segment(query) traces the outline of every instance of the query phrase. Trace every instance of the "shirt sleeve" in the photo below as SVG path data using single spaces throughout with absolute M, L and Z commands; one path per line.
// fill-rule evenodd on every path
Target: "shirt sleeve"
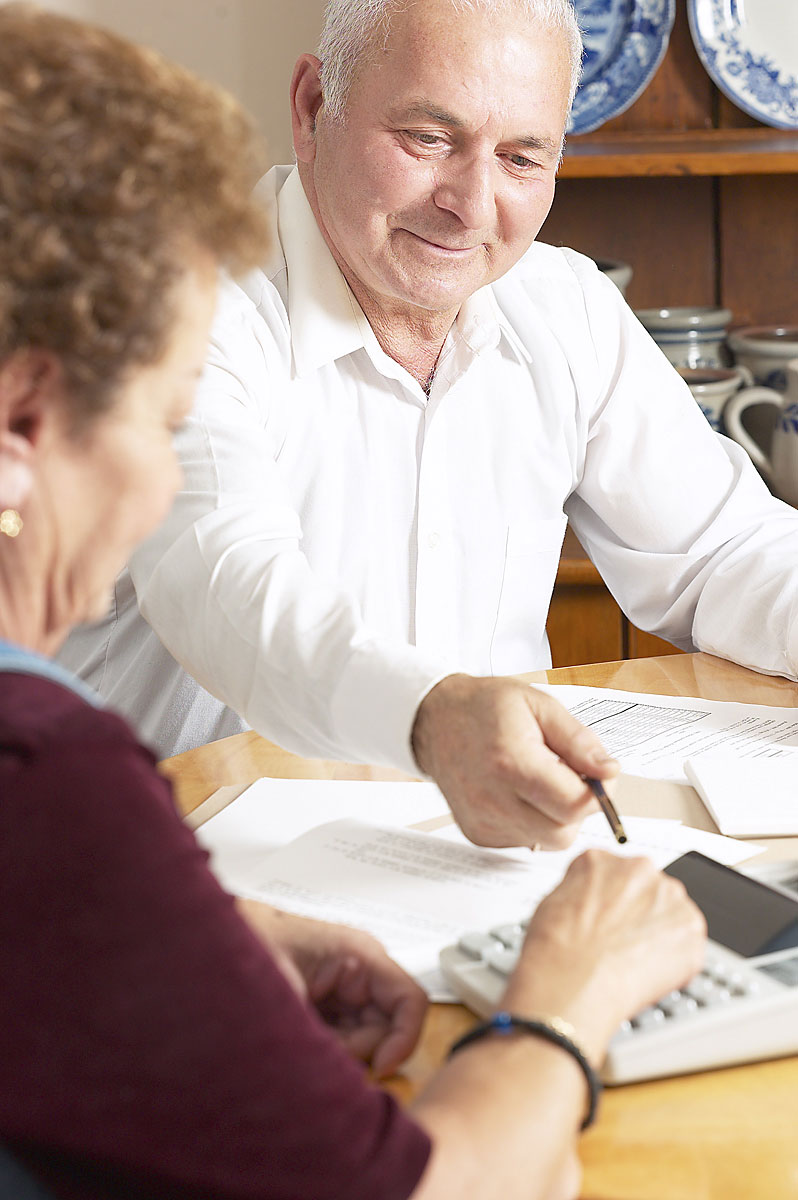
M 0 992 L 0 1058 L 3 1063 L 0 1108 L 2 1135 L 45 1179 L 56 1195 L 81 1200 L 106 1194 L 151 1200 L 287 1200 L 291 1197 L 404 1200 L 415 1187 L 429 1152 L 428 1138 L 385 1093 L 372 1086 L 315 1014 L 302 1003 L 206 868 L 206 857 L 173 811 L 166 784 L 117 719 L 87 711 L 62 723 L 62 740 L 25 753 L 10 773 L 3 765 L 3 803 L 0 807 L 0 923 L 4 957 L 4 984 Z
M 269 396 L 286 378 L 291 350 L 276 300 L 269 324 L 239 288 L 229 283 L 224 290 L 196 409 L 178 443 L 186 483 L 162 529 L 132 557 L 130 568 L 141 611 L 172 655 L 201 685 L 243 716 L 258 732 L 297 753 L 392 765 L 417 774 L 410 744 L 412 725 L 421 699 L 447 672 L 440 660 L 368 630 L 353 599 L 315 576 L 301 550 L 301 523 L 287 496 L 276 459 L 281 437 L 269 408 Z
M 686 385 L 607 280 L 594 271 L 580 268 L 593 346 L 595 377 L 581 394 L 591 398 L 581 413 L 584 451 L 575 491 L 568 504 L 568 514 L 578 535 L 621 607 L 638 627 L 659 634 L 684 649 L 704 650 L 760 671 L 796 678 L 798 667 L 798 576 L 791 565 L 798 555 L 798 513 L 771 495 L 744 451 L 734 441 L 713 432 Z

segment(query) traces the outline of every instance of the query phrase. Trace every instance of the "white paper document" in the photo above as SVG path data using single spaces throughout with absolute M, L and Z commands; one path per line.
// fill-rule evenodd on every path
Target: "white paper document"
M 195 831 L 199 842 L 212 853 L 214 871 L 224 886 L 232 891 L 259 886 L 266 856 L 317 826 L 342 818 L 351 818 L 379 825 L 410 826 L 449 814 L 447 803 L 437 786 L 432 783 L 316 780 L 263 778 L 252 785 L 225 808 Z
M 279 850 L 251 852 L 247 821 L 240 822 L 234 838 L 228 830 L 216 843 L 213 818 L 200 832 L 212 856 L 214 870 L 229 890 L 308 916 L 347 924 L 366 930 L 381 940 L 390 954 L 421 981 L 433 999 L 450 999 L 437 971 L 438 952 L 468 930 L 525 918 L 559 881 L 572 857 L 591 846 L 600 846 L 621 854 L 646 854 L 662 866 L 688 849 L 699 849 L 728 863 L 740 861 L 759 849 L 666 820 L 625 818 L 629 842 L 621 848 L 612 838 L 602 813 L 588 818 L 574 845 L 565 852 L 533 854 L 530 850 L 492 850 L 473 847 L 453 825 L 443 831 L 446 836 L 344 819 L 313 828 Z
M 685 764 L 685 771 L 722 833 L 735 837 L 765 837 L 798 836 L 798 758 L 794 755 L 769 759 L 741 759 L 726 755 L 707 755 L 696 760 L 688 759 Z
M 610 754 L 619 760 L 624 773 L 656 779 L 687 783 L 683 761 L 721 752 L 738 759 L 764 760 L 798 755 L 798 709 L 655 695 L 573 685 L 535 685 L 551 694 L 584 724 L 594 729 Z

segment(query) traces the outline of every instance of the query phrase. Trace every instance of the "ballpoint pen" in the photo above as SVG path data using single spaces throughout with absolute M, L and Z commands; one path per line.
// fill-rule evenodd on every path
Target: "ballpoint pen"
M 618 814 L 612 802 L 606 792 L 600 780 L 590 777 L 583 777 L 595 796 L 609 824 L 616 841 L 620 844 L 626 843 L 628 839 Z

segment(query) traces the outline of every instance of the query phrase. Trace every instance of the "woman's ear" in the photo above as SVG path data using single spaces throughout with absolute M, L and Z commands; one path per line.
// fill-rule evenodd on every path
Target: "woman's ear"
M 292 125 L 294 148 L 298 161 L 308 163 L 312 162 L 315 156 L 315 134 L 317 114 L 323 103 L 321 84 L 321 62 L 315 55 L 303 54 L 297 62 L 292 77 L 290 91 Z
M 56 403 L 56 394 L 61 392 L 62 371 L 56 357 L 45 350 L 25 349 L 16 352 L 0 364 L 0 510 L 23 507 L 32 485 L 36 453 L 44 428 L 55 419 L 63 420 L 60 403 Z

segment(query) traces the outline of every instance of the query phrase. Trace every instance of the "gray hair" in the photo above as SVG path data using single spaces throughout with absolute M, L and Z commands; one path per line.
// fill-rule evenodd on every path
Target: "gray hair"
M 324 22 L 319 48 L 323 95 L 328 116 L 336 121 L 343 117 L 348 94 L 361 64 L 381 36 L 383 43 L 389 35 L 391 18 L 396 11 L 407 6 L 407 0 L 327 0 Z M 454 11 L 517 12 L 552 29 L 561 30 L 565 36 L 571 75 L 569 109 L 578 86 L 583 52 L 582 39 L 572 0 L 450 0 Z

